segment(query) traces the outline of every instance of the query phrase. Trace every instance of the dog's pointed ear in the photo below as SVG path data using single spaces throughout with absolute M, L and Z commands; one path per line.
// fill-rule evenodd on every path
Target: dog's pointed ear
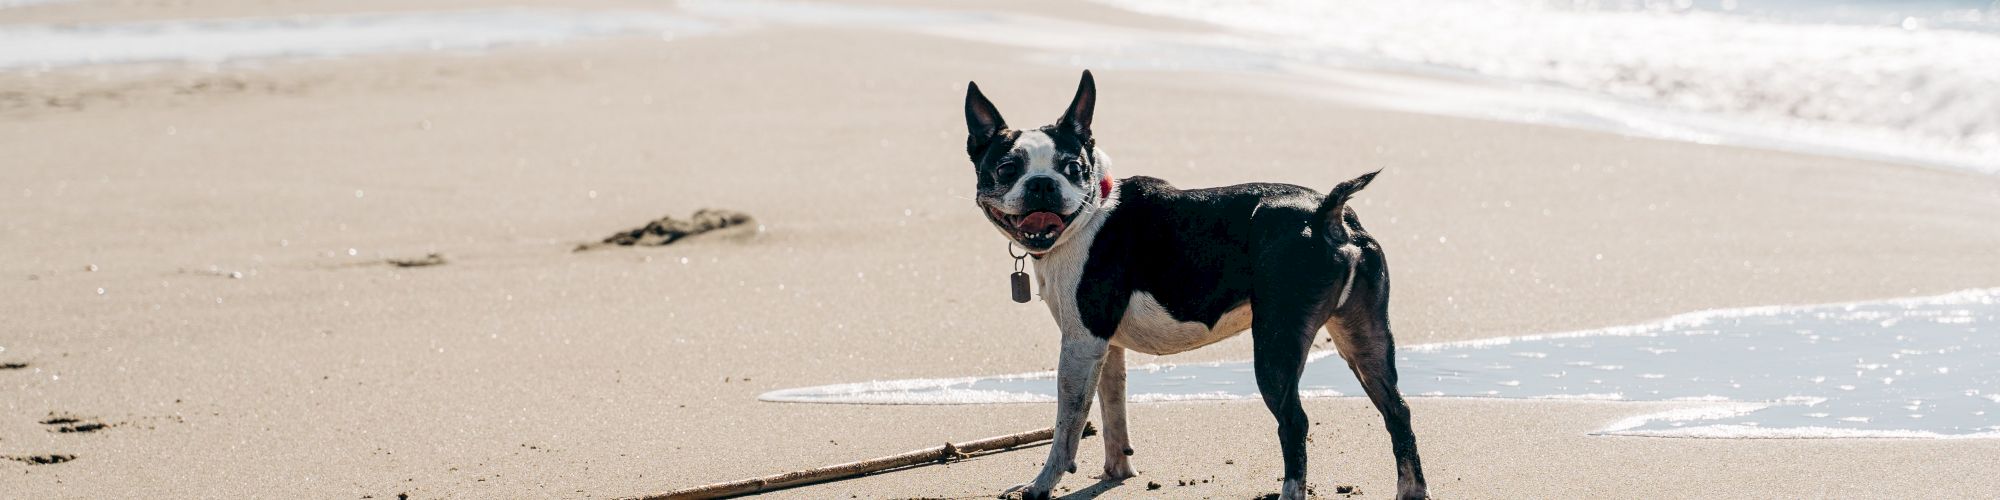
M 969 82 L 965 102 L 965 114 L 971 143 L 975 146 L 998 134 L 1007 127 L 1002 117 L 996 108 L 980 91 L 975 82 Z
M 1095 89 L 1094 78 L 1089 70 L 1084 70 L 1075 96 L 1058 123 L 1059 127 L 1084 137 L 1089 137 L 1095 99 Z

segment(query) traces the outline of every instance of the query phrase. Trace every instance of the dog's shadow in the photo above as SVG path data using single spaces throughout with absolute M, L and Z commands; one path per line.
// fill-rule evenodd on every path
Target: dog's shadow
M 1126 480 L 1099 479 L 1097 483 L 1083 489 L 1062 496 L 1057 498 L 1063 500 L 1087 500 L 1096 498 L 1105 493 L 1124 484 Z

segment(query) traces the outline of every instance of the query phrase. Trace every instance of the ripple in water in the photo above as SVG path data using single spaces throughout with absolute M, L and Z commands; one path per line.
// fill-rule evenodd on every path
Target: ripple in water
M 1600 434 L 1672 437 L 1753 438 L 1822 438 L 1845 437 L 1932 438 L 2000 437 L 2000 339 L 1993 332 L 2000 323 L 2000 288 L 1921 298 L 1816 306 L 1763 307 L 1690 313 L 1647 324 L 1567 333 L 1402 347 L 1397 360 L 1406 396 L 1647 401 L 1697 401 L 1714 403 L 1626 419 L 1603 429 Z M 881 381 L 780 390 L 759 396 L 765 401 L 873 404 L 962 404 L 1051 402 L 1054 398 L 1053 372 L 1001 376 Z M 1128 389 L 1132 402 L 1258 398 L 1249 362 L 1135 366 L 1129 370 Z M 1320 352 L 1305 371 L 1301 392 L 1310 397 L 1362 394 L 1343 362 Z

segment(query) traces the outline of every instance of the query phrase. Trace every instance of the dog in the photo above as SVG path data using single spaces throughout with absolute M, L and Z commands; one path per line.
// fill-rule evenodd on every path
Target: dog
M 1095 145 L 1091 127 L 1096 92 L 1093 75 L 1086 69 L 1071 103 L 1054 125 L 1013 130 L 973 82 L 966 91 L 967 151 L 977 173 L 976 203 L 997 230 L 1032 257 L 1040 295 L 1061 329 L 1056 426 L 1047 460 L 1036 477 L 1001 494 L 1046 499 L 1065 473 L 1075 473 L 1075 456 L 1094 393 L 1101 405 L 1105 458 L 1102 479 L 1116 481 L 1136 476 L 1125 415 L 1125 350 L 1162 355 L 1197 349 L 1250 329 L 1254 344 L 1254 373 L 1263 401 L 1276 419 L 1284 466 L 1280 499 L 1306 498 L 1308 417 L 1300 405 L 1299 381 L 1317 331 L 1324 327 L 1386 423 L 1398 469 L 1400 499 L 1428 498 L 1408 408 L 1399 392 L 1388 314 L 1389 274 L 1381 246 L 1362 228 L 1348 200 L 1373 180 L 1380 170 L 1337 184 L 1325 196 L 1299 185 L 1260 183 L 1184 191 L 1153 177 L 1137 176 L 1114 181 L 1108 175 L 1109 158 Z

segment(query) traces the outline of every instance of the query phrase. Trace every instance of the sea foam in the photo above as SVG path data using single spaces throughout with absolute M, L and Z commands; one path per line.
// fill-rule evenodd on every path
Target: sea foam
M 478 50 L 511 45 L 550 44 L 579 38 L 640 34 L 670 38 L 713 31 L 712 25 L 685 17 L 656 12 L 627 12 L 541 9 L 504 9 L 494 10 L 350 14 L 338 15 L 46 25 L 0 25 L 0 69 L 46 69 L 89 64 L 179 62 L 208 63 L 279 57 L 332 57 L 363 53 L 420 50 Z
M 1577 2 L 1433 0 L 1363 0 L 1336 2 L 1305 0 L 1099 0 L 1135 11 L 1214 23 L 1251 36 L 1232 46 L 1310 66 L 1376 69 L 1453 78 L 1469 76 L 1502 82 L 1512 99 L 1480 99 L 1448 110 L 1491 118 L 1570 125 L 1607 125 L 1625 132 L 1700 141 L 1846 153 L 2000 171 L 2000 91 L 2000 34 L 1974 30 L 1928 29 L 1934 25 L 1993 26 L 2000 12 L 1977 8 L 1956 10 L 1888 25 L 1840 24 L 1773 15 L 1749 16 L 1699 10 L 1572 8 L 1609 2 Z M 1416 98 L 1460 99 L 1465 96 L 1420 95 Z
M 2000 288 L 1917 298 L 1826 305 L 1760 307 L 1696 312 L 1636 325 L 1551 334 L 1400 347 L 1398 359 L 1402 393 L 1422 397 L 1471 397 L 1552 400 L 1657 401 L 1685 403 L 1686 407 L 1628 418 L 1605 427 L 1600 434 L 1667 437 L 1757 438 L 2000 438 L 2000 336 Z M 1054 372 L 1038 372 L 1003 376 L 868 382 L 772 391 L 759 397 L 768 401 L 815 403 L 906 404 L 1044 403 L 1054 401 Z M 1129 368 L 1127 385 L 1130 401 L 1234 400 L 1260 398 L 1248 361 L 1186 364 L 1157 363 Z M 1300 384 L 1307 398 L 1363 394 L 1340 359 L 1323 350 L 1313 354 Z

